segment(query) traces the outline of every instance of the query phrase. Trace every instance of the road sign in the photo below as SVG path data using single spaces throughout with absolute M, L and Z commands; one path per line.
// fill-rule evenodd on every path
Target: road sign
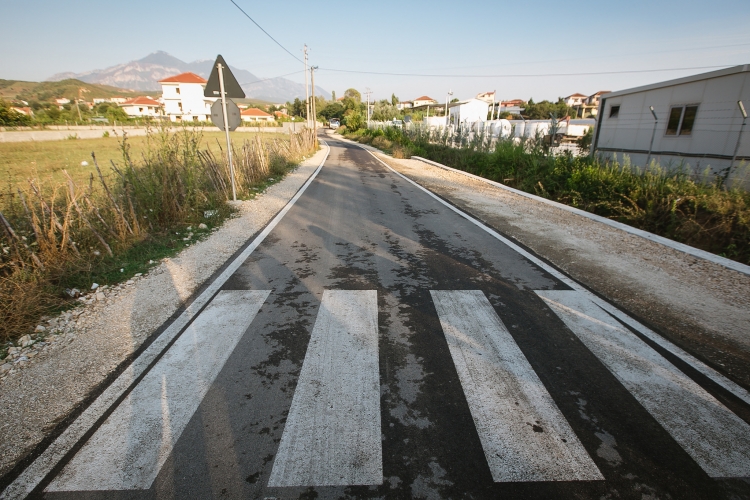
M 222 66 L 225 94 L 227 98 L 245 98 L 244 92 L 221 55 L 218 55 L 214 64 L 204 91 L 204 97 L 220 97 L 221 95 L 219 76 L 218 65 Z
M 239 108 L 236 103 L 229 99 L 226 100 L 227 114 L 227 120 L 229 128 L 229 131 L 234 131 L 241 123 L 241 113 Z M 222 102 L 220 98 L 211 105 L 211 119 L 214 124 L 224 132 L 224 122 L 222 108 Z

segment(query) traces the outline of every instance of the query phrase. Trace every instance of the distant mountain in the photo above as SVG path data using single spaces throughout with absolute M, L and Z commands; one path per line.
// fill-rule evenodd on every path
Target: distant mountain
M 213 60 L 202 60 L 186 63 L 164 51 L 157 51 L 139 60 L 110 67 L 103 70 L 97 70 L 81 73 L 59 73 L 51 77 L 46 81 L 57 81 L 74 78 L 86 82 L 107 85 L 121 88 L 144 91 L 155 91 L 160 90 L 159 80 L 185 72 L 193 72 L 207 79 L 212 68 Z M 232 72 L 249 98 L 273 102 L 287 102 L 306 95 L 304 85 L 282 78 L 263 79 L 256 76 L 248 71 L 230 66 Z M 321 95 L 329 99 L 331 94 L 316 85 L 316 95 Z
M 123 97 L 133 97 L 146 94 L 148 92 L 127 90 L 105 85 L 86 83 L 76 79 L 67 78 L 59 81 L 33 82 L 0 79 L 0 97 L 9 100 L 18 100 L 48 102 L 58 98 L 67 98 L 72 100 L 81 95 L 87 100 L 98 98 Z M 81 89 L 85 89 L 85 93 L 79 93 Z

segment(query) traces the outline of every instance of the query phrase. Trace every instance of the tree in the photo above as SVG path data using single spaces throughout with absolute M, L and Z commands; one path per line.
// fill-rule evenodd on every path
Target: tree
M 391 99 L 391 103 L 394 107 L 395 106 L 400 102 L 398 97 L 393 93 Z
M 30 119 L 27 115 L 20 113 L 15 110 L 5 101 L 0 101 L 0 125 L 5 126 L 18 126 L 27 125 L 30 123 Z
M 344 96 L 346 98 L 348 98 L 352 99 L 357 103 L 361 103 L 361 100 L 362 101 L 360 92 L 353 88 L 350 88 L 345 91 Z
M 344 117 L 344 124 L 349 132 L 352 132 L 364 127 L 365 120 L 362 114 L 359 110 L 348 110 Z
M 318 113 L 318 117 L 326 120 L 327 121 L 334 118 L 342 119 L 346 110 L 343 105 L 339 102 L 333 102 L 319 109 Z
M 537 120 L 542 119 L 549 119 L 551 114 L 558 118 L 562 118 L 571 114 L 572 109 L 567 106 L 563 99 L 560 99 L 555 103 L 545 100 L 535 104 L 532 98 L 523 106 L 525 109 L 524 115 L 528 118 Z
M 389 103 L 387 100 L 382 100 L 375 103 L 372 115 L 372 119 L 376 121 L 389 121 L 395 118 L 401 116 L 399 111 L 394 104 Z
M 295 98 L 294 102 L 288 106 L 289 113 L 293 116 L 306 117 L 306 109 L 305 105 L 299 98 Z

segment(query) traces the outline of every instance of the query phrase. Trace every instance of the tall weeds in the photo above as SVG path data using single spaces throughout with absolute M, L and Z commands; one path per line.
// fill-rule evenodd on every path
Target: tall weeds
M 93 152 L 92 157 L 97 174 L 90 177 L 86 183 L 77 183 L 65 172 L 66 182 L 49 186 L 40 178 L 29 178 L 24 185 L 9 187 L 0 196 L 0 340 L 6 341 L 29 332 L 44 314 L 64 307 L 74 293 L 65 292 L 66 288 L 89 286 L 91 276 L 138 253 L 138 248 L 160 242 L 183 226 L 202 223 L 206 213 L 213 215 L 209 222 L 217 223 L 232 212 L 225 202 L 231 195 L 231 180 L 224 152 L 201 148 L 201 130 L 187 128 L 177 133 L 159 130 L 149 133 L 146 151 L 134 159 L 126 135 L 121 142 L 122 162 L 111 165 L 113 171 L 105 175 Z M 257 136 L 247 140 L 233 151 L 237 166 L 235 177 L 241 197 L 253 194 L 252 188 L 264 182 L 272 175 L 281 175 L 304 156 L 312 153 L 318 145 L 310 131 L 283 138 L 264 140 Z

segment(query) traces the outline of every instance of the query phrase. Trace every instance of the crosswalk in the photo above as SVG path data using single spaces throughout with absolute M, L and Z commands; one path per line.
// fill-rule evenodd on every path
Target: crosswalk
M 383 439 L 379 361 L 378 296 L 375 290 L 324 290 L 267 487 L 378 485 L 383 483 Z M 430 295 L 494 482 L 598 481 L 606 479 L 482 290 L 430 290 Z M 181 434 L 242 336 L 252 329 L 252 323 L 271 291 L 221 291 L 54 479 L 46 491 L 143 490 L 150 488 Z M 750 477 L 750 426 L 621 323 L 579 290 L 546 290 L 535 292 L 545 304 L 708 475 L 717 478 Z

